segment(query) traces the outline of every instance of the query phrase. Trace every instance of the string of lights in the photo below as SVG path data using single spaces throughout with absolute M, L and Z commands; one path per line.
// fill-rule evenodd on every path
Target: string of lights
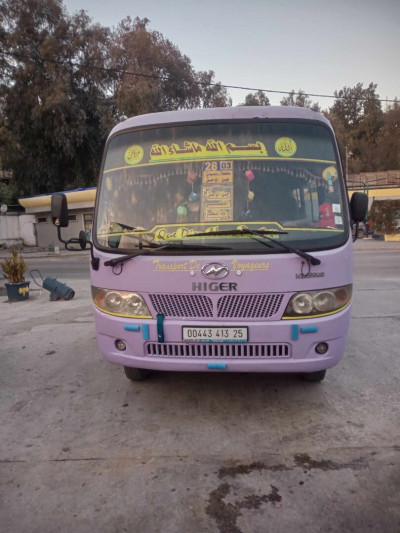
M 193 81 L 192 83 L 202 86 L 213 86 L 228 89 L 233 89 L 278 94 L 285 94 L 300 95 L 318 98 L 343 99 L 367 101 L 377 101 L 385 103 L 398 103 L 399 99 L 361 98 L 356 98 L 338 94 L 332 95 L 321 94 L 304 91 L 299 92 L 268 89 L 234 85 L 230 85 L 217 82 L 209 82 Z M 73 67 L 89 69 L 106 72 L 144 78 L 156 79 L 162 81 L 174 81 L 174 78 L 166 76 L 160 76 L 153 74 L 145 74 L 117 68 L 103 67 L 71 61 L 60 61 L 48 58 L 40 57 L 40 60 L 46 62 L 64 66 L 68 65 Z M 25 59 L 35 61 L 39 59 L 25 54 L 2 51 L 0 53 L 19 59 Z

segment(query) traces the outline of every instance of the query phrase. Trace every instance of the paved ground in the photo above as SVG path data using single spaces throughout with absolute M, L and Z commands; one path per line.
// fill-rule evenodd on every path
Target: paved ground
M 368 240 L 356 242 L 356 271 L 353 316 L 346 356 L 322 384 L 310 386 L 289 375 L 239 375 L 158 373 L 148 382 L 130 383 L 120 368 L 104 362 L 97 351 L 90 305 L 90 290 L 87 281 L 73 280 L 76 297 L 71 301 L 48 302 L 48 292 L 33 291 L 28 302 L 10 303 L 0 296 L 0 518 L 1 530 L 8 533 L 87 532 L 207 532 L 216 533 L 361 532 L 398 533 L 400 529 L 400 359 L 398 355 L 400 308 L 400 273 L 394 274 L 398 265 L 400 244 Z M 371 272 L 367 267 L 373 259 L 393 262 L 387 270 Z M 38 250 L 25 253 L 48 253 Z

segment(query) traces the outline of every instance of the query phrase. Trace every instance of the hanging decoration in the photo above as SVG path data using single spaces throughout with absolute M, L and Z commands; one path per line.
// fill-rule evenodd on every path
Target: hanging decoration
M 190 203 L 191 202 L 196 202 L 200 199 L 199 198 L 198 194 L 194 191 L 194 183 L 197 178 L 197 176 L 195 172 L 192 171 L 194 170 L 189 170 L 187 176 L 186 181 L 190 184 L 191 184 L 192 189 L 188 199 Z
M 177 208 L 177 215 L 180 216 L 187 216 L 187 207 L 184 205 L 179 205 Z
M 198 213 L 200 209 L 200 201 L 190 201 L 187 205 L 187 211 L 190 213 Z M 196 195 L 197 197 L 199 196 L 197 195 Z M 195 192 L 194 194 L 196 194 Z
M 255 179 L 255 175 L 253 171 L 248 168 L 247 169 L 244 174 L 247 180 L 247 191 L 246 208 L 243 210 L 242 215 L 245 220 L 250 220 L 253 218 L 251 210 L 249 204 L 253 201 L 255 194 L 250 188 L 250 182 L 251 182 Z
M 187 175 L 187 182 L 193 185 L 194 181 L 197 179 L 197 175 L 191 170 L 190 170 Z
M 249 209 L 244 209 L 241 214 L 242 220 L 253 220 L 253 215 L 251 210 Z
M 245 176 L 249 182 L 253 181 L 255 178 L 255 176 L 252 170 L 248 169 L 247 169 L 245 173 Z

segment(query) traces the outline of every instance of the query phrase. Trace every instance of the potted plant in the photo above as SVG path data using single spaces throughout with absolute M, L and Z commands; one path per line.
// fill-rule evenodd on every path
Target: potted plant
M 0 265 L 4 273 L 4 277 L 9 281 L 5 283 L 8 299 L 11 300 L 24 300 L 29 298 L 29 281 L 25 281 L 24 275 L 27 269 L 26 263 L 15 247 L 13 247 L 11 256 L 3 261 Z

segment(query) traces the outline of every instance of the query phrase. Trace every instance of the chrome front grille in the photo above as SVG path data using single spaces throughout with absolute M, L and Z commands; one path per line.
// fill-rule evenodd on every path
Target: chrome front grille
M 276 293 L 268 294 L 254 294 L 242 295 L 232 294 L 215 297 L 212 299 L 209 295 L 193 294 L 150 294 L 149 297 L 156 314 L 161 314 L 168 318 L 234 318 L 236 319 L 247 318 L 255 319 L 260 318 L 268 318 L 277 314 L 282 304 L 284 298 L 284 294 Z
M 272 359 L 279 358 L 290 358 L 291 354 L 290 345 L 286 343 L 255 344 L 225 343 L 162 343 L 148 342 L 145 347 L 147 356 L 161 358 L 220 358 L 241 359 L 245 358 L 252 359 L 268 358 Z

